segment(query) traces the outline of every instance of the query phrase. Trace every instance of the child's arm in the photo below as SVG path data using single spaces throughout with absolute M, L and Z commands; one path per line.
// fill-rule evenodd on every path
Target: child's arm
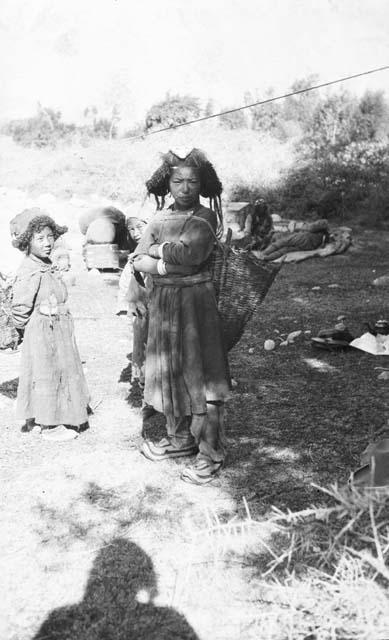
M 157 269 L 158 260 L 148 255 L 143 254 L 135 256 L 133 264 L 135 271 L 147 273 L 154 275 L 158 275 L 158 267 Z
M 134 270 L 155 275 L 162 275 L 158 270 L 158 264 L 159 260 L 148 255 L 138 255 L 134 260 Z M 188 265 L 179 265 L 165 263 L 166 274 L 163 275 L 171 274 L 182 275 L 191 275 L 197 272 L 198 270 L 196 266 Z
M 11 313 L 16 329 L 24 329 L 29 320 L 29 319 L 34 308 L 36 298 L 40 284 L 42 274 L 40 271 L 32 274 L 23 274 L 17 277 L 13 286 Z
M 132 259 L 130 259 L 123 271 L 119 280 L 119 289 L 116 314 L 119 315 L 123 313 L 131 313 L 134 315 L 142 316 L 146 314 L 147 310 L 147 290 L 138 283 L 133 273 L 133 268 Z

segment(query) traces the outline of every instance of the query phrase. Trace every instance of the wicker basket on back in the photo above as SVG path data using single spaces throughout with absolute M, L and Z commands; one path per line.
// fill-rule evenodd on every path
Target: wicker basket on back
M 282 265 L 278 264 L 269 264 L 258 259 L 250 252 L 237 251 L 230 247 L 231 232 L 229 228 L 226 243 L 217 242 L 209 263 L 217 298 L 219 312 L 222 320 L 224 341 L 227 351 L 237 344 L 243 334 L 245 327 L 265 297 Z

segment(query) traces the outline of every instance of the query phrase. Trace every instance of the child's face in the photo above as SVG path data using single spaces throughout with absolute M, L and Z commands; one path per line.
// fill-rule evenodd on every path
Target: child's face
M 198 203 L 201 189 L 199 171 L 193 167 L 178 167 L 174 169 L 169 182 L 170 192 L 175 202 L 176 209 L 185 210 L 189 209 Z
M 145 227 L 147 225 L 141 221 L 137 221 L 139 222 L 133 222 L 129 223 L 128 227 L 128 231 L 130 235 L 131 238 L 137 243 L 139 242 L 142 235 Z
M 53 248 L 55 240 L 53 232 L 50 227 L 46 226 L 41 230 L 34 233 L 30 242 L 29 253 L 39 258 L 48 258 Z

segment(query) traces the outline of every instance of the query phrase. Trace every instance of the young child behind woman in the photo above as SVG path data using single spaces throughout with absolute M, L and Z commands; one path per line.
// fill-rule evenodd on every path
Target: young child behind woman
M 144 374 L 145 354 L 147 338 L 148 322 L 148 313 L 147 309 L 148 301 L 148 297 L 146 289 L 140 286 L 135 277 L 132 262 L 132 257 L 130 256 L 129 260 L 123 270 L 119 280 L 119 287 L 116 315 L 129 314 L 131 318 L 132 347 L 132 373 L 131 377 L 132 381 L 137 380 L 142 387 L 144 383 Z M 147 225 L 146 222 L 136 217 L 128 217 L 126 223 L 127 228 L 134 250 L 138 244 L 143 232 Z
M 39 431 L 46 440 L 63 441 L 76 438 L 81 425 L 85 426 L 88 420 L 87 410 L 89 395 L 74 335 L 73 319 L 67 307 L 67 289 L 58 272 L 52 264 L 50 256 L 56 239 L 67 231 L 67 227 L 60 227 L 46 213 L 36 210 L 27 210 L 15 218 L 12 223 L 14 246 L 25 253 L 25 258 L 19 268 L 13 288 L 12 316 L 19 333 L 24 334 L 17 400 L 17 417 L 26 421 L 21 431 Z

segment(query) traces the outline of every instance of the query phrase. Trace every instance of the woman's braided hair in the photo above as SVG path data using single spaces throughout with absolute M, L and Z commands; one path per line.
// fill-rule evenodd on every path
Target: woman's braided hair
M 26 231 L 19 234 L 14 245 L 21 251 L 27 251 L 34 233 L 39 233 L 43 228 L 48 227 L 52 230 L 55 241 L 62 235 L 68 231 L 68 226 L 58 226 L 50 216 L 46 215 L 38 215 L 31 220 L 28 225 Z
M 163 209 L 165 204 L 165 198 L 170 191 L 169 183 L 172 172 L 178 166 L 196 167 L 199 171 L 201 188 L 200 193 L 201 196 L 209 199 L 209 207 L 216 213 L 218 220 L 217 236 L 221 236 L 223 232 L 223 220 L 221 200 L 222 185 L 212 164 L 201 150 L 195 148 L 184 158 L 180 158 L 175 152 L 170 151 L 162 156 L 162 164 L 153 174 L 150 179 L 146 181 L 146 187 L 149 195 L 153 194 L 157 204 L 157 210 Z

